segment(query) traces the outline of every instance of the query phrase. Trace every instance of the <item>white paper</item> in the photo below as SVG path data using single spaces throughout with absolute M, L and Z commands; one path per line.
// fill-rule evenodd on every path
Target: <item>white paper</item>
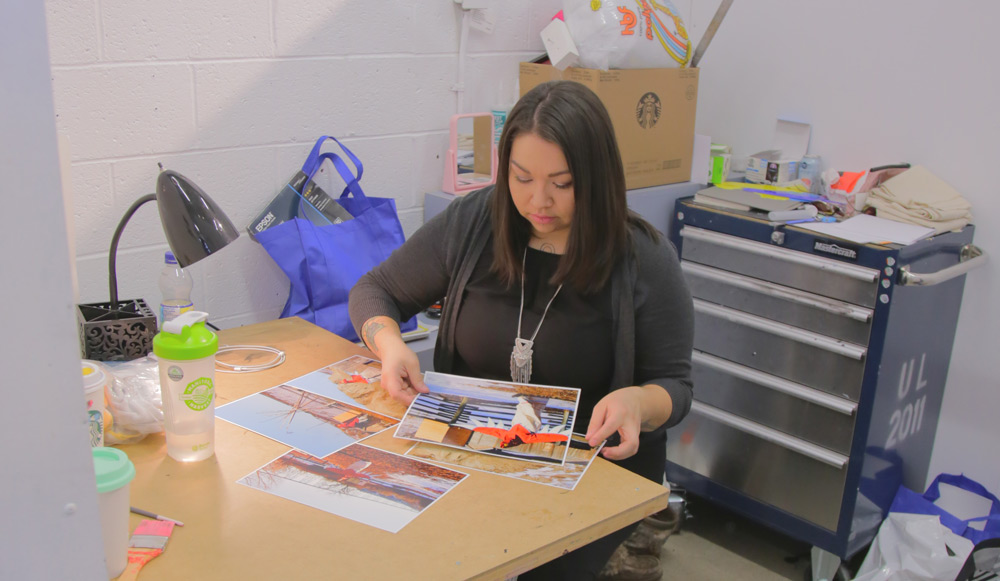
M 777 119 L 771 148 L 781 150 L 781 159 L 799 161 L 807 152 L 812 127 L 808 124 L 782 119 Z
M 821 222 L 796 224 L 796 226 L 826 235 L 860 243 L 878 243 L 887 242 L 908 245 L 934 234 L 934 229 L 876 217 L 865 214 L 860 214 L 841 222 L 829 223 Z
M 469 26 L 486 34 L 492 34 L 497 20 L 497 15 L 492 9 L 488 8 L 471 10 L 471 18 L 469 22 Z
M 690 182 L 698 184 L 708 184 L 711 180 L 711 138 L 705 135 L 695 134 L 694 138 Z

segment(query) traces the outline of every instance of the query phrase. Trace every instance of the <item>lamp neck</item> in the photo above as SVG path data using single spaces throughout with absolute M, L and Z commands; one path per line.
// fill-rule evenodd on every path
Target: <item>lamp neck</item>
M 134 202 L 126 212 L 117 226 L 112 238 L 109 254 L 109 282 L 111 309 L 116 311 L 118 307 L 118 293 L 116 271 L 116 259 L 117 249 L 121 235 L 126 224 L 139 207 L 147 202 L 156 200 L 156 194 L 148 194 L 141 197 Z

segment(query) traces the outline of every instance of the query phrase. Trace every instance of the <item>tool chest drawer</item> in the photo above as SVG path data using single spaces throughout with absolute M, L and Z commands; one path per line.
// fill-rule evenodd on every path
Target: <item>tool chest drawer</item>
M 667 480 L 788 535 L 847 559 L 872 539 L 898 485 L 924 488 L 964 283 L 964 274 L 941 277 L 960 256 L 956 249 L 971 246 L 973 226 L 904 246 L 862 245 L 822 236 L 815 232 L 737 212 L 699 206 L 688 197 L 677 201 L 671 233 L 694 304 L 693 401 L 689 416 L 667 432 Z M 941 283 L 931 286 L 908 285 L 905 274 L 932 271 L 928 276 Z
M 860 305 L 870 307 L 875 304 L 879 272 L 873 269 L 861 267 L 747 240 L 733 236 L 696 228 L 685 228 L 679 232 L 684 240 L 682 258 L 686 260 L 769 281 L 779 284 Z
M 790 435 L 845 455 L 850 453 L 857 403 L 796 383 L 696 350 L 692 357 L 694 383 L 697 387 L 699 401 L 778 430 Z
M 695 402 L 686 421 L 688 431 L 699 440 L 699 446 L 679 449 L 670 457 L 671 461 L 702 473 L 723 485 L 829 529 L 835 529 L 843 494 L 848 457 L 790 437 L 778 431 L 744 419 L 699 402 Z M 747 457 L 755 458 L 753 463 L 744 462 Z
M 684 260 L 681 264 L 687 282 L 693 297 L 764 317 L 777 322 L 797 326 L 803 329 L 860 345 L 867 345 L 871 325 L 872 309 L 765 281 Z
M 795 382 L 804 384 L 857 401 L 860 393 L 866 348 L 761 317 L 700 300 L 694 298 L 695 320 L 695 349 Z

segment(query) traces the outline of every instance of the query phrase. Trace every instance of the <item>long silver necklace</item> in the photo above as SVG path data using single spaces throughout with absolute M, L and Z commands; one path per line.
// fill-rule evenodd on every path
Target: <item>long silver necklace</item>
M 512 381 L 520 383 L 529 383 L 532 372 L 532 364 L 533 344 L 552 303 L 562 288 L 561 283 L 546 306 L 535 330 L 530 339 L 521 339 L 521 327 L 524 305 L 524 289 L 525 269 L 527 250 L 526 246 L 522 262 L 521 285 L 521 298 L 517 334 L 511 356 L 510 365 Z

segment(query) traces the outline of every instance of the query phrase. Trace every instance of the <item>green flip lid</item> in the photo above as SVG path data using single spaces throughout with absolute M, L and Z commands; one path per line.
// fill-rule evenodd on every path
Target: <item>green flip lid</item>
M 92 452 L 98 493 L 110 492 L 128 484 L 134 477 L 136 473 L 134 465 L 130 460 L 125 452 L 115 448 L 107 447 L 93 447 Z
M 215 333 L 205 327 L 205 322 L 209 314 L 199 311 L 189 311 L 162 325 L 162 330 L 153 337 L 153 353 L 158 357 L 171 360 L 194 360 L 214 355 L 218 349 L 218 339 Z

